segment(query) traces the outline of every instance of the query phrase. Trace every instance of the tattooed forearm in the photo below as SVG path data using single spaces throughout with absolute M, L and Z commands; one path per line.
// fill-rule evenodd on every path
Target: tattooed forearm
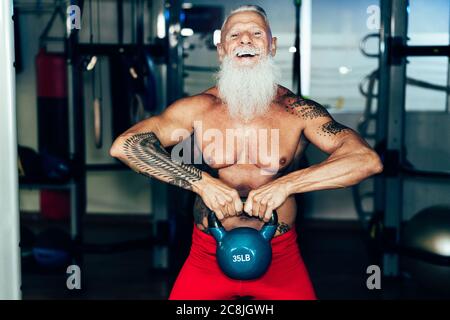
M 318 130 L 318 134 L 322 136 L 333 136 L 338 134 L 344 131 L 347 131 L 352 130 L 347 127 L 333 120 L 322 125 Z
M 277 227 L 277 231 L 281 234 L 283 234 L 290 230 L 289 224 L 288 226 L 287 224 L 283 222 L 279 222 Z
M 162 146 L 155 134 L 151 132 L 146 132 L 133 135 L 125 141 L 123 148 L 125 156 L 129 166 L 134 170 L 139 173 L 149 177 L 153 177 L 158 179 L 192 191 L 192 183 L 201 180 L 202 176 L 202 172 L 193 166 L 184 164 L 175 160 L 171 159 L 170 155 Z
M 209 231 L 207 227 L 207 218 L 209 213 L 209 209 L 206 206 L 203 201 L 200 197 L 196 197 L 194 205 L 194 209 L 193 211 L 194 217 L 194 221 L 198 228 L 202 231 L 209 234 Z
M 285 107 L 286 111 L 299 117 L 305 120 L 311 120 L 320 117 L 325 117 L 329 116 L 328 111 L 321 105 L 311 100 L 301 98 L 291 93 L 286 96 L 286 100 Z

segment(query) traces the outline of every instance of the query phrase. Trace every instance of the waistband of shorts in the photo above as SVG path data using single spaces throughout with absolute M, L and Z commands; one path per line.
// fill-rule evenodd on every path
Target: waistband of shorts
M 204 250 L 210 252 L 215 252 L 217 243 L 213 236 L 206 233 L 202 231 L 194 224 L 193 230 L 192 241 L 192 248 L 200 247 Z M 297 235 L 296 230 L 294 225 L 290 230 L 282 234 L 271 239 L 272 251 L 275 253 L 280 250 L 284 250 L 288 246 L 291 244 L 296 244 Z

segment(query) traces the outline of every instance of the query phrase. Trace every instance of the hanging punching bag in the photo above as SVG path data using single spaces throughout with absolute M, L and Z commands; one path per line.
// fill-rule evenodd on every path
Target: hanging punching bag
M 37 100 L 38 116 L 38 146 L 40 154 L 45 158 L 55 158 L 59 159 L 63 162 L 69 160 L 68 121 L 67 80 L 66 71 L 66 62 L 63 54 L 51 53 L 42 48 L 39 52 L 36 58 L 37 90 L 38 102 Z M 40 199 L 41 212 L 44 217 L 54 219 L 63 219 L 70 216 L 70 195 L 68 190 L 41 190 Z M 55 177 L 49 177 L 50 180 Z

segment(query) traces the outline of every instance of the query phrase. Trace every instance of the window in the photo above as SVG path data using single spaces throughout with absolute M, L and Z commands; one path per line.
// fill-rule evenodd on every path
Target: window
M 363 78 L 378 67 L 378 59 L 371 59 L 362 55 L 359 49 L 359 43 L 364 36 L 370 33 L 378 33 L 377 25 L 372 26 L 368 23 L 374 20 L 373 7 L 379 7 L 379 1 L 371 0 L 339 0 L 313 0 L 312 5 L 312 34 L 311 71 L 311 97 L 321 103 L 329 107 L 331 112 L 360 112 L 364 109 L 365 99 L 358 90 L 358 85 Z M 377 41 L 374 40 L 369 48 L 373 52 L 377 52 Z
M 450 5 L 448 0 L 410 0 L 409 11 L 408 38 L 409 38 L 408 45 L 449 45 L 449 36 L 450 23 L 449 17 L 450 13 Z M 448 86 L 448 72 L 449 60 L 445 57 L 408 57 L 407 77 L 426 82 L 444 88 Z M 406 91 L 406 110 L 411 111 L 442 111 L 446 110 L 448 101 L 447 94 L 444 90 L 436 90 L 426 89 L 416 86 L 408 85 Z

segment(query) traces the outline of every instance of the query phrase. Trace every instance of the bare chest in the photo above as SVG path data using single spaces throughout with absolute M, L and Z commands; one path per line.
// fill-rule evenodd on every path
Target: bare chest
M 224 108 L 217 108 L 194 123 L 194 137 L 197 148 L 201 151 L 204 160 L 210 167 L 218 169 L 235 165 L 254 166 L 275 173 L 287 166 L 300 151 L 301 130 L 287 119 L 282 109 L 274 105 L 269 112 L 246 123 L 230 118 L 228 114 Z

